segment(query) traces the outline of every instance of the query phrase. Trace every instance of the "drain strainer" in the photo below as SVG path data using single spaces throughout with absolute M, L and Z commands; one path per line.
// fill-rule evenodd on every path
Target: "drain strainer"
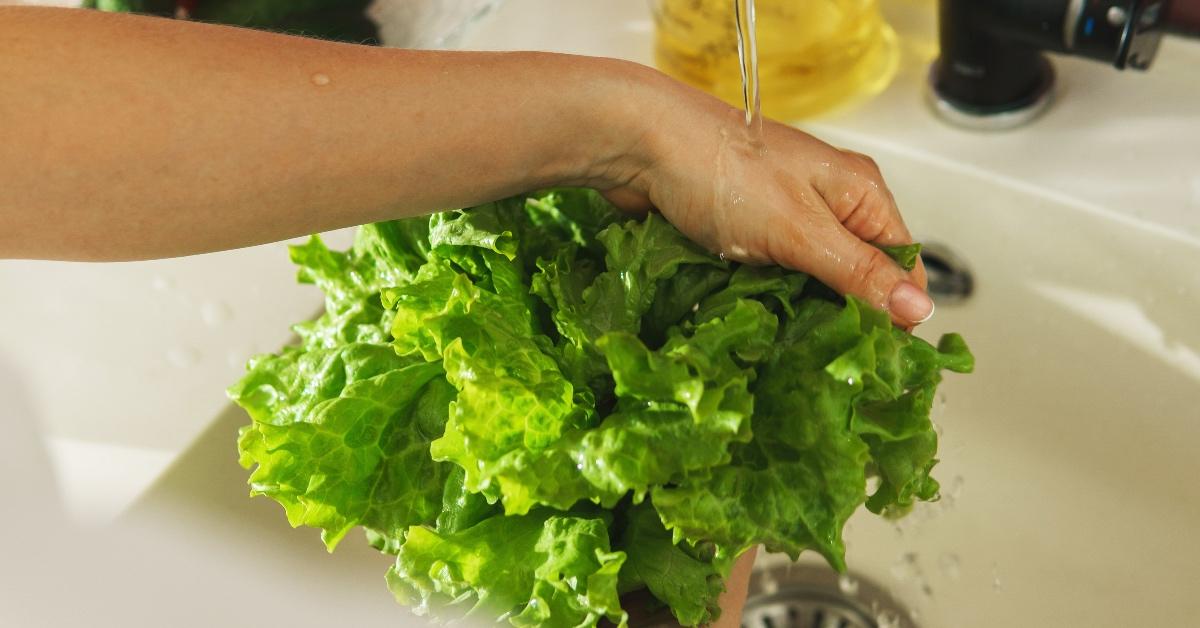
M 924 263 L 928 278 L 928 291 L 939 305 L 963 302 L 973 294 L 975 286 L 974 278 L 965 261 L 950 248 L 937 242 L 925 242 L 922 247 L 921 258 Z
M 903 608 L 879 586 L 866 579 L 843 577 L 840 586 L 838 576 L 827 567 L 807 564 L 785 564 L 758 570 L 752 575 L 749 596 L 742 616 L 741 627 L 746 628 L 897 628 L 902 625 L 913 628 L 911 622 L 901 623 L 900 618 L 904 615 Z

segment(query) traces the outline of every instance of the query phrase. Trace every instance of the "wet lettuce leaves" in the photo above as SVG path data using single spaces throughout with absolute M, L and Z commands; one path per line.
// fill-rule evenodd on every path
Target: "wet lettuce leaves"
M 711 622 L 733 557 L 756 544 L 794 556 L 810 548 L 844 570 L 843 525 L 861 505 L 886 516 L 900 516 L 918 501 L 936 499 L 936 436 L 928 415 L 942 371 L 970 372 L 974 362 L 962 338 L 951 333 L 935 346 L 892 327 L 887 316 L 852 298 L 844 300 L 802 273 L 732 264 L 698 248 L 658 215 L 631 221 L 590 190 L 564 188 L 414 219 L 363 226 L 350 251 L 331 251 L 317 238 L 291 249 L 301 281 L 317 285 L 326 294 L 326 313 L 296 327 L 301 343 L 251 361 L 246 376 L 228 391 L 253 419 L 238 440 L 242 464 L 251 470 L 251 492 L 278 500 L 292 525 L 319 527 L 330 550 L 352 529 L 362 527 L 372 545 L 397 558 L 386 580 L 399 601 L 439 616 L 499 619 L 515 625 L 578 626 L 627 621 L 620 595 L 645 589 L 687 626 Z M 918 246 L 892 251 L 902 264 L 914 264 Z M 867 478 L 874 476 L 879 487 L 867 495 Z

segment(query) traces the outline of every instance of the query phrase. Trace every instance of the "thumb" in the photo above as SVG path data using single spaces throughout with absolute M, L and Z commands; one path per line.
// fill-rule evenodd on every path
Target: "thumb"
M 863 241 L 829 215 L 829 219 L 816 226 L 817 233 L 799 233 L 795 239 L 800 245 L 791 248 L 793 260 L 788 265 L 811 274 L 841 294 L 856 296 L 889 313 L 897 325 L 908 327 L 925 322 L 934 314 L 934 303 L 913 277 L 881 250 Z

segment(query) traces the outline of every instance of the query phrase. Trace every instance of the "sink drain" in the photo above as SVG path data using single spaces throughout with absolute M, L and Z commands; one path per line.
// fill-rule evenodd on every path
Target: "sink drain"
M 905 615 L 901 606 L 880 587 L 868 580 L 843 578 L 840 586 L 838 576 L 827 567 L 804 564 L 786 564 L 760 569 L 752 575 L 749 596 L 740 622 L 743 628 L 898 628 L 902 625 L 912 627 L 911 623 L 901 623 L 900 618 Z
M 973 276 L 964 260 L 945 245 L 935 242 L 923 243 L 921 255 L 928 277 L 928 291 L 939 305 L 957 303 L 965 300 L 973 294 L 975 284 Z

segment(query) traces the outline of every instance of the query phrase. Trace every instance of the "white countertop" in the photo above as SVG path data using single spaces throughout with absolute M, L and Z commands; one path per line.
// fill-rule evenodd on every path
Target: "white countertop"
M 227 405 L 223 390 L 240 375 L 245 358 L 257 352 L 275 350 L 290 339 L 289 325 L 316 314 L 322 302 L 316 288 L 297 285 L 283 243 L 229 252 L 164 261 L 102 265 L 17 261 L 0 261 L 0 372 L 11 374 L 10 388 L 23 398 L 2 421 L 29 421 L 41 426 L 67 505 L 82 519 L 105 519 L 117 513 L 162 472 Z M 921 99 L 926 62 L 920 55 L 933 16 L 898 0 L 888 9 L 901 17 L 910 45 L 894 84 L 876 99 L 808 123 L 805 127 L 835 143 L 883 147 L 943 165 L 956 172 L 971 171 L 1072 200 L 1092 210 L 1151 225 L 1193 241 L 1200 241 L 1200 43 L 1166 41 L 1155 68 L 1147 74 L 1120 72 L 1093 62 L 1058 59 L 1060 99 L 1043 118 L 1020 131 L 983 135 L 951 128 L 933 118 Z M 646 0 L 510 0 L 466 36 L 465 47 L 485 49 L 541 49 L 649 60 L 652 29 Z

